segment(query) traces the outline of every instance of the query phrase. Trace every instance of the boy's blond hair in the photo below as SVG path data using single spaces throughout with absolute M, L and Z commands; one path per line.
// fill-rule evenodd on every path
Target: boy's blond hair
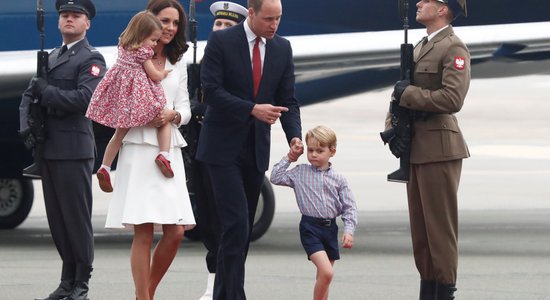
M 306 134 L 306 139 L 305 137 L 306 143 L 311 138 L 318 142 L 321 147 L 326 147 L 336 149 L 337 143 L 337 138 L 335 132 L 331 129 L 323 125 L 319 125 L 314 128 L 309 130 Z
M 155 15 L 148 11 L 141 11 L 134 15 L 131 19 L 126 28 L 121 34 L 119 38 L 119 45 L 128 51 L 130 51 L 140 48 L 147 37 L 148 37 L 156 30 L 162 30 L 162 24 Z

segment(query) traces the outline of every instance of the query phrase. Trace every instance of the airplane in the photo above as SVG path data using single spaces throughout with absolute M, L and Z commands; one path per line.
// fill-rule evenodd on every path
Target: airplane
M 398 11 L 398 1 L 352 0 L 331 1 L 325 0 L 310 1 L 282 0 L 283 16 L 278 33 L 288 38 L 293 46 L 296 80 L 296 94 L 303 106 L 344 96 L 391 86 L 399 77 L 400 44 L 404 42 L 403 23 Z M 22 93 L 36 70 L 36 50 L 39 46 L 39 37 L 36 27 L 36 0 L 20 0 L 0 2 L 0 40 L 4 41 L 0 46 L 0 177 L 0 229 L 16 228 L 27 217 L 33 202 L 33 186 L 31 180 L 21 177 L 22 169 L 33 161 L 18 136 L 19 118 L 18 108 Z M 542 0 L 525 0 L 520 3 L 508 0 L 470 0 L 468 4 L 468 18 L 458 18 L 453 24 L 456 33 L 468 46 L 471 53 L 473 78 L 483 78 L 545 73 L 550 72 L 550 2 Z M 147 0 L 94 0 L 98 12 L 87 35 L 92 44 L 105 56 L 108 66 L 117 58 L 115 43 L 131 16 L 146 6 Z M 267 231 L 273 217 L 275 201 L 269 182 L 264 185 L 253 231 L 254 239 L 258 239 Z M 197 0 L 198 43 L 197 57 L 201 57 L 213 19 L 208 8 L 215 0 Z M 52 1 L 45 1 L 46 21 L 46 49 L 60 45 L 61 38 L 57 29 L 57 14 Z M 426 34 L 421 25 L 415 22 L 415 1 L 409 1 L 409 18 L 408 42 L 413 44 Z M 95 131 L 99 157 L 96 169 L 112 131 L 97 125 Z M 191 64 L 193 47 L 183 57 Z M 180 1 L 187 11 L 188 1 Z M 235 0 L 242 5 L 246 6 L 246 0 Z

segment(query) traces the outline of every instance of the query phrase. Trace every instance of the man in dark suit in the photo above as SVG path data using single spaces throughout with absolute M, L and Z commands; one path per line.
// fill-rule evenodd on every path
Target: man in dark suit
M 290 43 L 276 34 L 282 13 L 281 0 L 249 0 L 247 20 L 239 25 L 211 33 L 206 47 L 201 70 L 201 78 L 207 108 L 197 150 L 197 159 L 207 164 L 210 174 L 222 230 L 214 289 L 214 299 L 226 299 L 237 300 L 246 299 L 244 288 L 244 267 L 250 241 L 250 235 L 264 174 L 269 165 L 270 137 L 271 125 L 280 119 L 287 141 L 293 150 L 292 159 L 296 160 L 303 151 L 301 144 L 301 126 L 299 104 L 294 94 L 294 68 Z
M 407 80 L 399 81 L 395 86 L 393 95 L 401 106 L 415 111 L 414 134 L 411 141 L 410 164 L 410 179 L 407 186 L 410 225 L 415 262 L 420 276 L 420 300 L 441 300 L 454 299 L 458 260 L 458 218 L 457 195 L 462 169 L 462 160 L 469 157 L 469 151 L 459 126 L 455 114 L 461 110 L 470 85 L 470 55 L 467 47 L 454 32 L 451 23 L 457 16 L 466 15 L 466 0 L 432 0 L 417 2 L 416 20 L 425 26 L 428 34 L 426 42 L 418 43 L 414 50 L 415 71 L 413 85 Z M 386 121 L 386 129 L 390 126 L 388 115 Z
M 23 95 L 20 110 L 21 129 L 28 127 L 28 106 L 34 97 L 39 97 L 45 112 L 45 140 L 43 144 L 43 157 L 40 167 L 46 212 L 52 237 L 62 261 L 61 282 L 56 290 L 44 299 L 51 300 L 63 299 L 74 300 L 82 300 L 87 299 L 89 279 L 91 275 L 94 252 L 93 230 L 91 222 L 92 204 L 92 196 L 91 179 L 95 156 L 95 144 L 91 121 L 84 116 L 92 94 L 107 69 L 103 56 L 89 44 L 85 36 L 90 26 L 90 21 L 95 15 L 95 8 L 91 0 L 56 0 L 56 7 L 59 13 L 58 27 L 63 39 L 63 47 L 54 49 L 49 55 L 47 79 L 35 77 Z

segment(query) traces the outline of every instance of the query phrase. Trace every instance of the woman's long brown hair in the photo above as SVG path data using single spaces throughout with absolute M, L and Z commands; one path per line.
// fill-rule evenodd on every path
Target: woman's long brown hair
M 176 34 L 171 42 L 164 47 L 164 53 L 172 65 L 174 64 L 182 58 L 183 54 L 187 51 L 188 47 L 186 43 L 186 38 L 185 33 L 187 21 L 186 13 L 180 3 L 176 0 L 150 0 L 147 6 L 147 10 L 153 13 L 155 16 L 159 14 L 159 12 L 166 8 L 170 7 L 174 8 L 178 11 L 179 15 L 178 29 Z

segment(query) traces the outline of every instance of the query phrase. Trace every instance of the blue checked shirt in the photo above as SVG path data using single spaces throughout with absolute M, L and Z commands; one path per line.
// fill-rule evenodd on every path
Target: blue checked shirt
M 296 196 L 296 200 L 300 211 L 303 215 L 319 218 L 334 218 L 341 215 L 342 220 L 344 224 L 344 233 L 349 233 L 353 235 L 357 224 L 356 207 L 356 203 L 354 199 L 345 177 L 337 173 L 333 170 L 332 165 L 326 170 L 319 170 L 309 164 L 300 164 L 290 170 L 286 169 L 291 165 L 286 155 L 281 161 L 274 165 L 271 175 L 270 180 L 273 184 L 291 187 L 293 188 Z

